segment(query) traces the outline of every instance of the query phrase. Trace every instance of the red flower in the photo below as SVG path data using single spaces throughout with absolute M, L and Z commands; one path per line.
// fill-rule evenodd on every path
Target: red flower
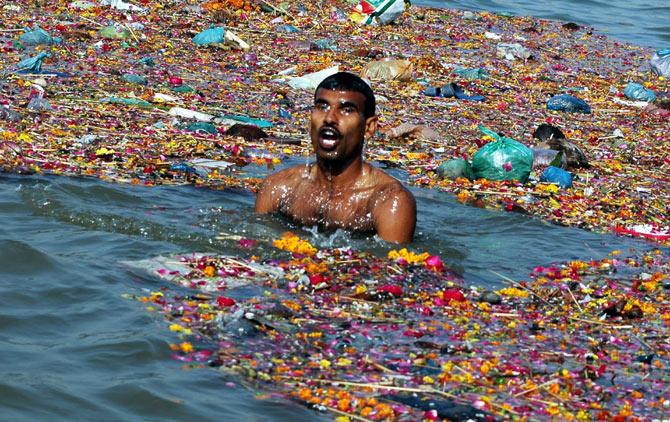
M 452 289 L 448 289 L 443 292 L 443 300 L 447 303 L 450 301 L 464 302 L 467 300 L 466 299 L 464 295 L 460 290 L 455 288 L 450 288 Z
M 394 296 L 398 297 L 402 296 L 403 292 L 401 286 L 397 285 L 383 285 L 383 286 L 378 287 L 377 292 L 381 292 L 388 293 Z
M 445 269 L 444 265 L 439 256 L 430 256 L 426 259 L 425 264 L 425 266 L 430 269 L 437 272 L 443 272 Z
M 309 275 L 309 279 L 311 284 L 315 286 L 319 285 L 325 282 L 327 282 L 327 278 L 325 277 L 321 274 L 312 274 L 314 275 Z
M 217 304 L 221 307 L 223 308 L 228 307 L 235 305 L 235 301 L 231 298 L 226 297 L 222 296 L 218 296 L 217 299 Z

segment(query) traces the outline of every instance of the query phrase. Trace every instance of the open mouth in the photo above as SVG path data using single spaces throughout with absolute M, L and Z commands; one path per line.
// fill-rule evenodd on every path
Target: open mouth
M 336 146 L 340 139 L 340 133 L 335 128 L 331 127 L 322 127 L 319 132 L 319 140 L 320 146 L 324 149 L 328 150 L 332 149 Z

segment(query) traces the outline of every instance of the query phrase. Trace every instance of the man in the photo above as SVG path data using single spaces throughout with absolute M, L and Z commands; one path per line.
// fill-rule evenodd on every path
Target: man
M 271 175 L 264 182 L 257 196 L 255 210 L 259 213 L 280 213 L 303 225 L 318 225 L 326 229 L 342 228 L 346 230 L 360 232 L 375 232 L 384 240 L 397 243 L 411 242 L 416 224 L 416 204 L 413 195 L 396 180 L 382 171 L 364 162 L 362 155 L 365 137 L 371 137 L 376 132 L 378 119 L 375 113 L 375 100 L 373 92 L 366 82 L 352 73 L 340 72 L 325 79 L 316 89 L 311 117 L 311 136 L 312 146 L 316 154 L 316 163 L 296 166 Z

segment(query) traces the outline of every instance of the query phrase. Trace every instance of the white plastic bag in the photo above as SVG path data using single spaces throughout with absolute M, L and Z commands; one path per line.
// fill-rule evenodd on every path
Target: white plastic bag
M 316 72 L 299 77 L 292 78 L 288 82 L 289 86 L 295 89 L 303 89 L 312 90 L 316 89 L 319 84 L 327 77 L 339 72 L 339 65 L 338 65 Z
M 650 60 L 650 64 L 653 72 L 659 75 L 667 78 L 670 77 L 670 48 L 656 51 L 652 56 Z
M 350 18 L 356 22 L 368 25 L 381 24 L 387 24 L 396 20 L 405 10 L 405 0 L 361 0 Z

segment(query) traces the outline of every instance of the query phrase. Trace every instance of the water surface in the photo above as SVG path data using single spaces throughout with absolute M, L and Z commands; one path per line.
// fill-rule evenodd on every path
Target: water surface
M 287 227 L 280 219 L 252 214 L 254 196 L 248 192 L 214 191 L 184 186 L 151 188 L 113 184 L 91 179 L 0 175 L 0 373 L 0 407 L 4 420 L 57 420 L 61 419 L 152 420 L 314 420 L 318 415 L 290 401 L 256 399 L 253 391 L 240 387 L 239 379 L 229 378 L 211 368 L 185 370 L 170 357 L 169 344 L 179 341 L 159 315 L 147 311 L 141 303 L 121 297 L 125 294 L 142 294 L 167 286 L 149 275 L 132 273 L 118 262 L 125 260 L 137 260 L 160 254 L 199 251 L 241 254 L 232 241 L 214 240 L 219 231 L 268 240 L 279 236 Z M 575 258 L 599 258 L 614 249 L 649 245 L 628 239 L 550 225 L 523 216 L 463 206 L 444 193 L 413 188 L 419 208 L 418 236 L 414 248 L 440 254 L 471 283 L 501 286 L 499 279 L 490 269 L 513 278 L 524 278 L 535 265 Z M 302 231 L 302 235 L 321 245 L 347 245 L 386 254 L 390 245 L 374 239 Z

